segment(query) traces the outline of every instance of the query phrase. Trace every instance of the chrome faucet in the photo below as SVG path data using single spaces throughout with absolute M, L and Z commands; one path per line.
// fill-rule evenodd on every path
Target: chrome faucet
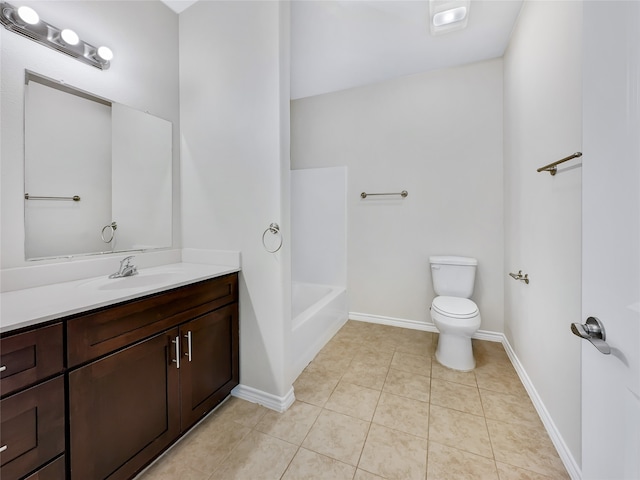
M 137 267 L 131 264 L 131 260 L 135 256 L 128 256 L 121 260 L 120 265 L 119 271 L 108 276 L 109 279 L 118 278 L 132 276 L 138 274 Z

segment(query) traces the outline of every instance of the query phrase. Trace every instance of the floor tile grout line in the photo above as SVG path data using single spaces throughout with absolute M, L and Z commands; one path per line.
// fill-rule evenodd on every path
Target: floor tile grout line
M 245 438 L 253 431 L 253 427 L 248 427 L 237 422 L 232 419 L 232 422 L 249 429 L 241 438 L 232 448 L 221 460 L 216 466 L 210 473 L 209 479 L 211 479 L 215 474 L 230 457 L 231 455 Z
M 425 470 L 424 479 L 428 480 L 429 464 L 429 453 L 431 440 L 430 436 L 431 420 L 432 419 L 431 414 L 432 397 L 433 379 L 432 375 L 433 373 L 433 362 L 435 361 L 435 357 L 432 354 L 431 359 L 431 363 L 429 373 L 430 373 L 429 377 L 430 381 L 429 390 L 428 410 L 427 431 L 427 444 L 426 453 Z M 431 342 L 433 344 L 433 336 Z
M 382 395 L 383 389 L 390 370 L 390 365 L 387 368 L 387 373 L 385 376 L 385 381 L 383 382 L 383 386 L 379 393 L 377 402 L 371 420 L 368 424 L 367 432 L 364 439 L 358 460 L 356 464 L 356 474 L 359 467 L 360 469 L 360 465 L 364 451 L 371 429 L 373 422 L 374 417 L 375 419 L 375 414 L 380 403 L 380 399 Z M 395 348 L 394 353 L 395 355 Z M 355 478 L 355 472 L 354 475 Z
M 483 416 L 486 430 L 489 441 L 489 444 L 491 448 L 492 458 L 496 473 L 497 478 L 499 479 L 499 475 L 496 456 L 495 453 L 494 443 L 489 427 L 486 414 L 485 406 L 480 393 L 479 385 L 477 388 L 480 399 L 481 407 L 483 412 Z
M 279 478 L 279 480 L 283 480 L 282 479 L 286 474 L 301 448 L 302 448 L 301 445 L 298 445 L 296 451 L 289 462 L 288 462 L 287 466 L 282 473 Z

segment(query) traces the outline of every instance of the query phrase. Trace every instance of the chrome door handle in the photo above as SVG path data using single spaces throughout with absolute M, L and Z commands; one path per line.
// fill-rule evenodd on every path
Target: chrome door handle
M 571 325 L 571 330 L 573 334 L 589 341 L 603 354 L 610 354 L 611 350 L 609 346 L 606 342 L 606 336 L 604 327 L 598 318 L 594 317 L 588 317 L 585 324 L 573 323 Z

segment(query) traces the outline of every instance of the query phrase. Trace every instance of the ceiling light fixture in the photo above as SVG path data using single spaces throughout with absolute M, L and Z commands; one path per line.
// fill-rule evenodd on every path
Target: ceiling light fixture
M 435 35 L 461 29 L 467 26 L 469 9 L 470 5 L 470 0 L 429 0 L 430 23 L 430 32 Z
M 108 69 L 114 53 L 107 47 L 97 48 L 81 40 L 77 34 L 71 29 L 60 29 L 41 20 L 36 12 L 32 8 L 24 6 L 17 8 L 4 1 L 0 3 L 0 21 L 6 29 L 30 39 L 38 43 L 75 58 L 82 62 L 103 70 Z
M 461 21 L 466 17 L 466 7 L 463 6 L 444 11 L 438 13 L 433 16 L 433 26 L 438 27 Z

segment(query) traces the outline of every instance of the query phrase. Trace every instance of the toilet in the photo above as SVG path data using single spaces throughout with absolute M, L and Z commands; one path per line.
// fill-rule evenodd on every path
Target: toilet
M 481 317 L 478 307 L 470 298 L 474 290 L 475 274 L 477 266 L 477 260 L 473 258 L 454 256 L 434 256 L 429 258 L 434 290 L 437 296 L 433 300 L 431 307 L 431 317 L 439 333 L 439 338 L 436 353 L 436 360 L 444 366 L 458 371 L 469 371 L 475 369 L 475 361 L 472 349 L 471 338 L 481 325 Z

